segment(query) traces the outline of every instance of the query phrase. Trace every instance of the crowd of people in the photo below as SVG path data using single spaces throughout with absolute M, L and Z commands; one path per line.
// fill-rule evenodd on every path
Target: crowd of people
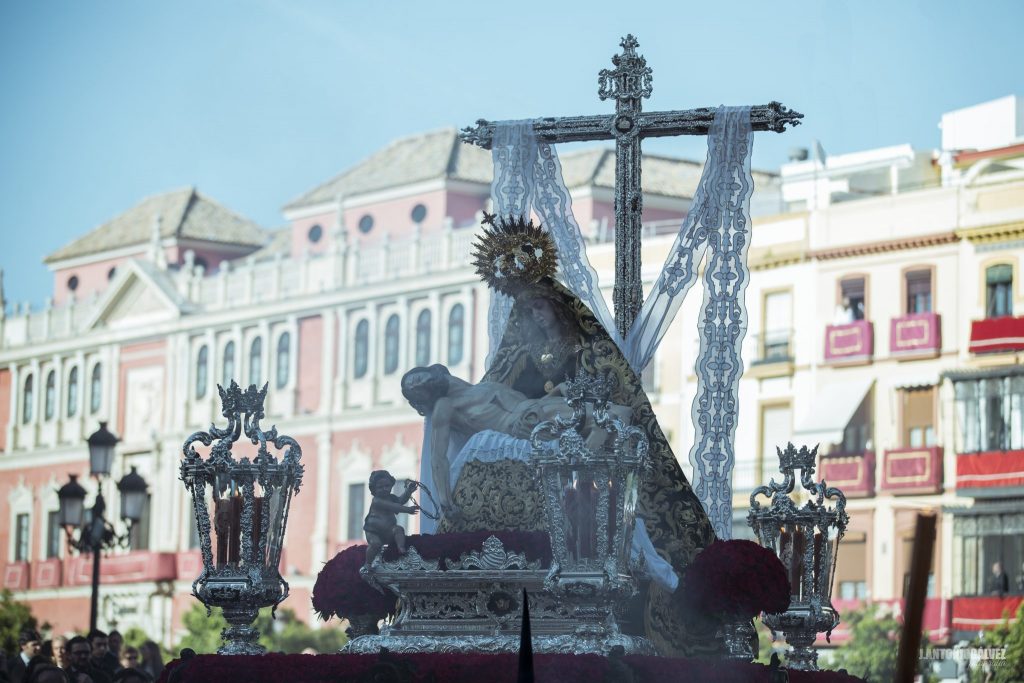
M 152 683 L 159 678 L 164 666 L 160 649 L 153 641 L 147 641 L 139 648 L 125 644 L 122 635 L 116 630 L 106 633 L 95 629 L 86 636 L 58 637 L 44 641 L 37 630 L 25 629 L 19 635 L 18 644 L 19 652 L 8 658 L 0 657 L 0 683 Z

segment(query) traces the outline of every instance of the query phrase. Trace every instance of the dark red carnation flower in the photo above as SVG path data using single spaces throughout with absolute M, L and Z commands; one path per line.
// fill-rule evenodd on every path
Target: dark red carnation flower
M 358 571 L 365 562 L 366 545 L 354 545 L 339 553 L 322 568 L 313 589 L 312 605 L 322 620 L 329 620 L 333 615 L 343 619 L 352 616 L 375 616 L 380 620 L 395 613 L 396 605 L 396 597 L 392 594 L 383 594 L 363 580 Z
M 774 553 L 754 542 L 745 540 L 715 541 L 702 551 L 687 570 L 680 598 L 690 607 L 705 615 L 725 619 L 749 619 L 763 612 L 776 613 L 786 611 L 790 602 L 790 583 L 784 566 Z

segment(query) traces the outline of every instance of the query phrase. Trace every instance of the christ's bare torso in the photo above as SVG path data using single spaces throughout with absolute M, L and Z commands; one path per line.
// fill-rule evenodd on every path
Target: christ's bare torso
M 571 410 L 563 398 L 556 396 L 547 396 L 531 400 L 521 393 L 503 384 L 495 382 L 483 382 L 473 385 L 456 380 L 451 385 L 448 396 L 452 403 L 451 423 L 454 428 L 464 433 L 470 434 L 489 429 L 521 438 L 528 438 L 533 427 L 539 421 L 551 418 L 558 414 L 571 414 Z

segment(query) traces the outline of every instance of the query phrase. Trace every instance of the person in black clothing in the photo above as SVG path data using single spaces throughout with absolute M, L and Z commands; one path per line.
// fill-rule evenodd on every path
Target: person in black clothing
M 1016 586 L 1018 594 L 1024 594 L 1024 563 L 1022 563 L 1021 570 L 1016 580 Z
M 23 683 L 35 683 L 41 670 L 52 668 L 56 668 L 51 658 L 44 655 L 37 655 L 31 659 L 28 665 L 23 679 Z
M 114 676 L 113 683 L 151 683 L 152 679 L 145 673 L 138 669 L 132 668 L 123 668 Z
M 109 632 L 108 641 L 108 650 L 104 658 L 104 670 L 113 673 L 120 671 L 123 668 L 120 662 L 123 643 L 123 637 L 118 630 L 113 630 Z
M 91 655 L 89 663 L 92 668 L 103 673 L 107 681 L 113 678 L 120 666 L 116 658 L 109 659 L 108 635 L 104 632 L 97 629 L 90 632 L 87 639 L 91 649 Z
M 997 595 L 1001 597 L 1009 592 L 1009 579 L 1004 570 L 1001 562 L 997 561 L 992 566 L 992 574 L 989 581 L 989 593 L 992 595 Z
M 111 677 L 101 670 L 90 664 L 90 657 L 92 650 L 88 640 L 82 636 L 76 636 L 68 642 L 68 649 L 70 656 L 70 664 L 67 670 L 70 678 L 75 682 L 79 674 L 85 674 L 95 683 L 111 683 Z
M 29 663 L 32 659 L 40 654 L 41 644 L 40 634 L 35 629 L 23 629 L 19 635 L 19 653 L 7 660 L 7 674 L 11 683 L 21 683 L 26 679 L 25 675 Z

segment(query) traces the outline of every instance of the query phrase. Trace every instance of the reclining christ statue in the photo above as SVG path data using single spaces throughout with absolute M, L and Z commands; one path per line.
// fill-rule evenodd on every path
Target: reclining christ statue
M 450 464 L 447 453 L 450 433 L 453 429 L 465 434 L 475 434 L 489 429 L 518 439 L 527 440 L 539 422 L 553 419 L 557 416 L 570 417 L 573 411 L 563 396 L 563 384 L 553 387 L 547 395 L 534 399 L 500 382 L 484 381 L 473 385 L 452 375 L 445 366 L 437 364 L 429 367 L 415 367 L 403 376 L 401 383 L 403 395 L 423 416 L 429 415 L 432 423 L 431 446 L 433 480 L 437 489 L 440 505 L 447 515 L 459 513 L 452 503 L 450 487 Z M 580 432 L 591 450 L 598 450 L 609 435 L 593 427 L 593 420 L 587 420 Z M 626 406 L 608 405 L 608 414 L 628 425 L 633 411 Z

